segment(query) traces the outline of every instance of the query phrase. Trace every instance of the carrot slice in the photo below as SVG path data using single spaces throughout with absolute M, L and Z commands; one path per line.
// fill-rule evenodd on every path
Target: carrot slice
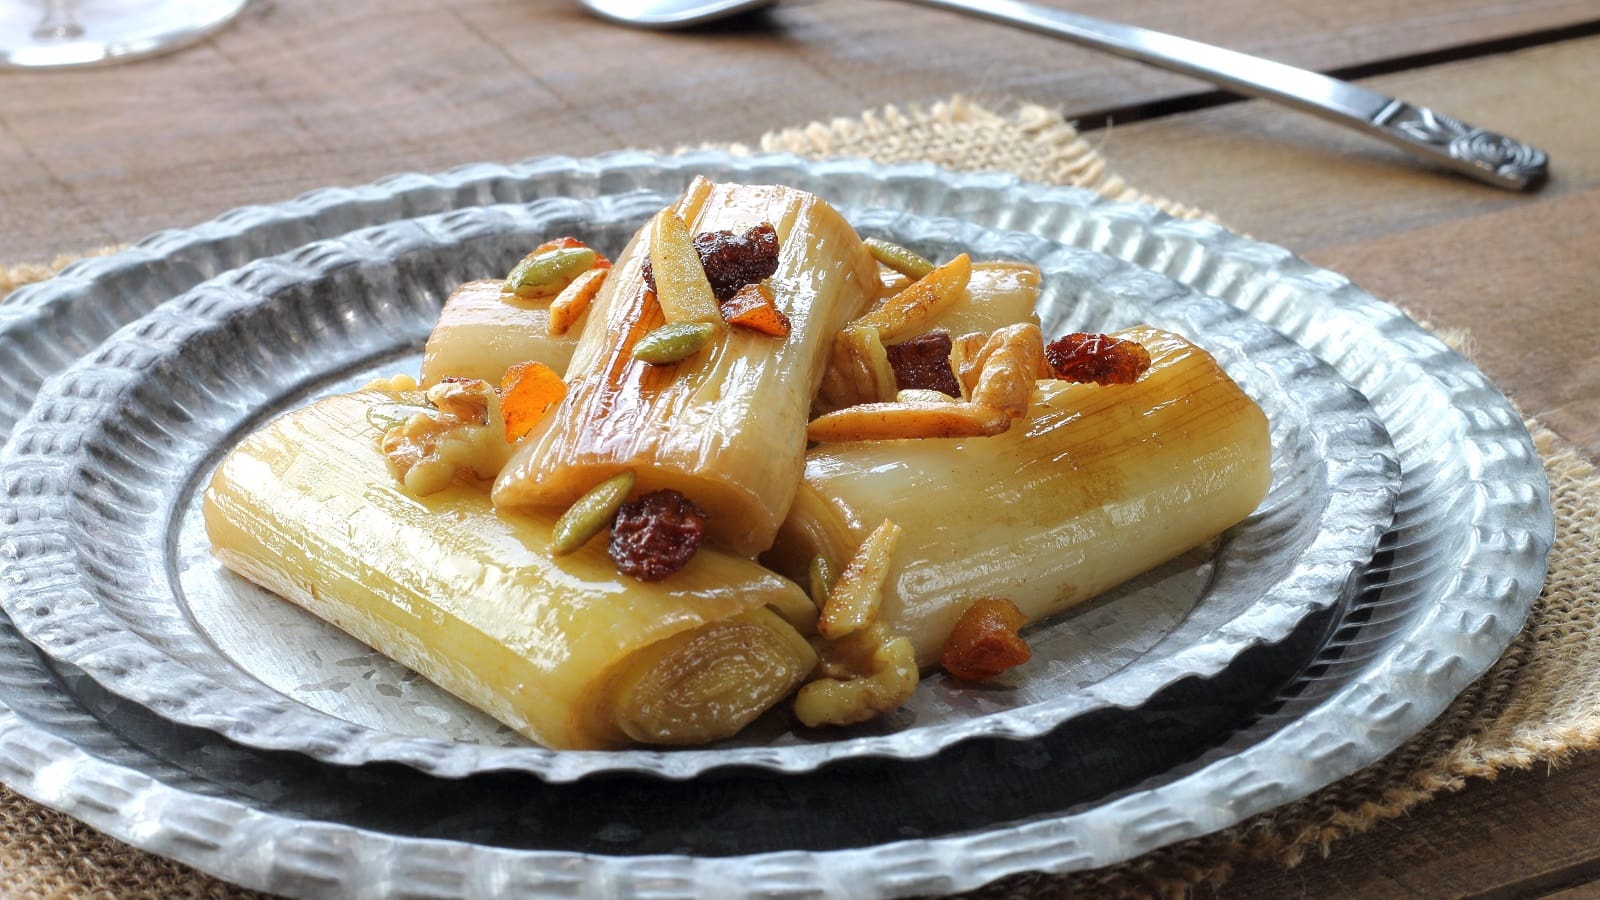
M 501 409 L 505 424 L 507 441 L 515 443 L 531 431 L 547 410 L 565 396 L 566 384 L 548 365 L 536 362 L 523 362 L 509 367 L 502 379 Z
M 761 283 L 752 283 L 742 288 L 720 306 L 723 317 L 730 325 L 775 337 L 787 337 L 791 329 L 791 324 L 787 316 L 777 308 L 769 290 Z

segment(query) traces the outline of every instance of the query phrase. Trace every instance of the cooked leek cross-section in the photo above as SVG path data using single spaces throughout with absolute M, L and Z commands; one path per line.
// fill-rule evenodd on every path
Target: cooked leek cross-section
M 1027 263 L 1004 261 L 973 262 L 967 286 L 950 308 L 928 323 L 926 330 L 944 330 L 955 336 L 976 332 L 988 333 L 1000 328 L 1021 323 L 1039 324 L 1036 307 L 1040 284 L 1040 274 L 1037 266 Z M 898 273 L 889 273 L 883 276 L 883 296 L 888 297 L 908 286 L 911 280 Z
M 880 622 L 911 639 L 920 665 L 933 665 L 962 611 L 980 596 L 1009 598 L 1032 622 L 1065 609 L 1211 539 L 1252 513 L 1271 482 L 1269 426 L 1261 410 L 1204 351 L 1174 335 L 1146 327 L 1117 333 L 1146 346 L 1153 365 L 1134 385 L 1104 386 L 1040 380 L 1025 419 L 998 436 L 956 440 L 929 439 L 823 444 L 808 454 L 805 482 L 769 562 L 800 579 L 815 556 L 838 567 L 877 523 L 892 517 L 903 529 L 883 592 Z
M 576 329 L 558 337 L 549 334 L 549 301 L 524 301 L 502 292 L 503 280 L 467 282 L 451 293 L 427 342 L 422 369 L 423 387 L 433 386 L 446 377 L 476 378 L 498 386 L 505 371 L 514 364 L 530 361 L 543 363 L 559 373 L 565 372 L 579 337 Z
M 713 543 L 749 556 L 768 548 L 792 501 L 802 473 L 807 417 L 838 330 L 861 313 L 876 289 L 877 267 L 850 225 L 828 205 L 810 194 L 784 187 L 715 184 L 698 179 L 674 208 L 692 232 L 743 231 L 766 222 L 774 227 L 780 244 L 777 271 L 766 281 L 792 329 L 783 339 L 739 329 L 725 330 L 700 352 L 674 364 L 654 365 L 634 357 L 633 345 L 664 322 L 663 312 L 641 275 L 653 228 L 648 225 L 622 253 L 592 307 L 566 376 L 570 391 L 523 443 L 494 486 L 495 505 L 510 508 L 563 508 L 593 486 L 626 467 L 638 473 L 638 493 L 674 488 L 707 512 L 707 534 Z
M 494 510 L 483 487 L 462 482 L 420 499 L 407 494 L 387 473 L 367 410 L 411 395 L 363 391 L 327 399 L 290 414 L 252 435 L 224 459 L 205 496 L 204 519 L 214 552 L 223 565 L 343 629 L 537 742 L 553 748 L 602 748 L 635 740 L 666 743 L 713 740 L 730 735 L 795 689 L 816 663 L 806 640 L 764 606 L 791 607 L 810 602 L 798 586 L 745 559 L 704 548 L 670 580 L 650 585 L 619 576 L 601 540 L 558 558 L 550 550 L 556 514 L 520 514 Z

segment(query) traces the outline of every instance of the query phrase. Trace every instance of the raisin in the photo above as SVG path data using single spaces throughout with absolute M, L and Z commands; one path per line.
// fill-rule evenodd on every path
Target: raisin
M 760 282 L 775 273 L 778 265 L 778 238 L 771 223 L 763 223 L 736 237 L 732 231 L 703 232 L 694 236 L 693 240 L 717 302 L 726 302 L 747 285 Z M 651 262 L 647 257 L 642 266 L 642 276 L 649 290 L 654 294 L 656 289 Z
M 1134 383 L 1150 366 L 1151 360 L 1148 351 L 1137 342 L 1116 338 L 1105 334 L 1071 333 L 1049 343 L 1044 351 L 1054 378 L 1075 382 L 1092 382 L 1102 385 Z
M 950 335 L 943 331 L 934 331 L 886 348 L 887 358 L 894 372 L 897 390 L 926 389 L 942 392 L 952 397 L 960 397 L 961 389 L 950 362 L 953 343 Z
M 729 300 L 745 285 L 759 282 L 773 275 L 777 271 L 779 250 L 777 233 L 771 223 L 762 223 L 737 236 L 730 231 L 705 232 L 695 235 L 694 242 L 716 298 L 720 302 Z
M 682 569 L 694 555 L 703 540 L 706 514 L 680 492 L 667 489 L 648 493 L 620 507 L 613 524 L 608 549 L 609 554 L 621 572 L 642 581 L 659 581 Z

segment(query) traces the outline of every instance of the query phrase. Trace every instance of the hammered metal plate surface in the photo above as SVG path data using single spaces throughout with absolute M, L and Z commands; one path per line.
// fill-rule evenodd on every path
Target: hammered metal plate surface
M 212 560 L 198 506 L 215 462 L 249 429 L 318 395 L 355 388 L 382 371 L 417 371 L 420 346 L 453 286 L 510 268 L 529 245 L 567 233 L 612 254 L 670 197 L 648 194 L 487 207 L 385 225 L 247 265 L 173 300 L 123 330 L 45 387 L 0 459 L 0 515 L 19 522 L 0 561 L 0 601 L 26 638 L 120 694 L 185 724 L 208 727 L 249 746 L 298 751 L 332 763 L 400 762 L 442 777 L 516 768 L 559 781 L 622 770 L 682 779 L 734 764 L 801 773 L 835 760 L 875 756 L 919 759 L 970 737 L 1030 738 L 1098 707 L 1137 705 L 1179 678 L 1212 676 L 1248 646 L 1279 641 L 1309 612 L 1344 604 L 1392 517 L 1399 470 L 1388 437 L 1364 398 L 1315 357 L 1251 317 L 1130 264 L 1029 236 L 881 211 L 851 215 L 857 227 L 942 259 L 956 254 L 1033 261 L 1042 269 L 1040 310 L 1047 336 L 1149 324 L 1181 333 L 1208 349 L 1266 412 L 1273 431 L 1273 485 L 1257 511 L 1217 542 L 1136 579 L 1088 608 L 1029 630 L 1033 659 L 995 686 L 971 687 L 938 674 L 925 679 L 912 701 L 883 721 L 847 730 L 797 731 L 781 710 L 731 742 L 694 749 L 555 752 L 537 747 L 317 618 L 231 575 Z
M 1541 583 L 1553 525 L 1542 469 L 1517 415 L 1483 375 L 1392 307 L 1284 250 L 1143 208 L 995 174 L 955 174 L 926 165 L 884 167 L 856 159 L 817 163 L 784 156 L 736 158 L 704 153 L 668 158 L 631 152 L 588 159 L 546 158 L 514 166 L 475 165 L 434 176 L 404 175 L 362 188 L 323 190 L 276 206 L 245 208 L 190 230 L 162 233 L 121 254 L 76 264 L 57 279 L 22 289 L 0 308 L 0 438 L 31 401 L 39 384 L 115 330 L 171 296 L 246 260 L 383 221 L 484 203 L 682 187 L 692 175 L 795 184 L 847 204 L 887 206 L 1029 231 L 1132 260 L 1213 295 L 1223 294 L 1319 354 L 1368 395 L 1395 439 L 1404 474 L 1396 518 L 1355 606 L 1334 622 L 1331 640 L 1315 632 L 1314 676 L 1295 680 L 1262 717 L 1196 756 L 1152 761 L 1149 778 L 1127 773 L 1128 787 L 1063 796 L 1055 792 L 1074 763 L 1114 769 L 1123 759 L 1104 735 L 1051 755 L 1057 735 L 1004 745 L 1026 754 L 1012 765 L 1040 776 L 945 796 L 938 778 L 893 783 L 907 762 L 878 773 L 904 791 L 865 819 L 886 822 L 888 834 L 862 836 L 826 814 L 835 801 L 869 793 L 877 777 L 826 778 L 827 800 L 791 800 L 807 778 L 788 775 L 781 789 L 714 779 L 703 786 L 717 803 L 765 796 L 773 808 L 719 848 L 638 846 L 639 822 L 606 822 L 588 847 L 557 846 L 550 825 L 532 813 L 513 819 L 513 838 L 498 842 L 454 817 L 407 830 L 397 821 L 408 809 L 460 797 L 486 805 L 507 797 L 507 784 L 482 780 L 395 785 L 404 769 L 287 768 L 285 754 L 261 754 L 160 721 L 140 707 L 101 695 L 81 676 L 53 673 L 10 627 L 0 622 L 0 775 L 11 787 L 138 847 L 162 853 L 250 887 L 299 895 L 490 897 L 521 889 L 586 898 L 647 891 L 659 896 L 745 896 L 816 892 L 865 897 L 962 890 L 1015 872 L 1090 869 L 1221 828 L 1314 791 L 1382 757 L 1434 718 L 1461 689 L 1494 662 L 1518 630 Z M 797 804 L 848 845 L 793 841 L 783 849 L 740 844 Z M 1138 749 L 1212 738 L 1170 730 L 1136 735 Z M 404 799 L 399 803 L 348 796 L 355 785 Z M 911 822 L 943 813 L 960 824 L 914 829 Z M 412 798 L 406 789 L 454 783 L 450 792 Z M 1211 698 L 1182 698 L 1178 710 L 1203 711 Z M 1041 797 L 1032 812 L 995 804 Z M 549 809 L 554 822 L 582 799 Z M 929 799 L 904 812 L 904 797 Z

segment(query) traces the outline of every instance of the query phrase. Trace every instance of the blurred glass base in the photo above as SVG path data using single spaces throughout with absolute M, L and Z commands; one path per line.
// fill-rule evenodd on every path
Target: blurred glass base
M 177 50 L 200 39 L 232 21 L 249 0 L 31 0 L 0 0 L 0 67 L 43 68 L 107 65 Z

